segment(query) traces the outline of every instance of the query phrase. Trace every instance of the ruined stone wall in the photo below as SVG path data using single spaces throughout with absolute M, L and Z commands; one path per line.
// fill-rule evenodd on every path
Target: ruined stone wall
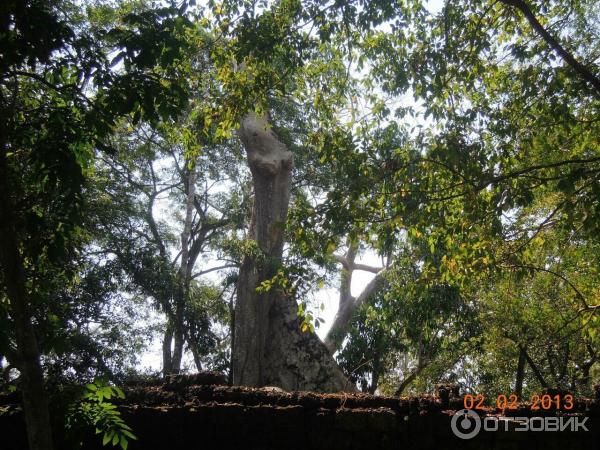
M 514 431 L 481 432 L 473 439 L 463 440 L 453 435 L 450 425 L 453 412 L 463 407 L 462 399 L 445 391 L 435 397 L 402 398 L 380 397 L 363 394 L 318 394 L 307 392 L 284 392 L 275 388 L 259 389 L 200 384 L 198 380 L 187 383 L 182 378 L 162 385 L 126 388 L 127 402 L 120 405 L 123 415 L 140 439 L 130 443 L 130 450 L 213 449 L 261 449 L 373 449 L 478 449 L 541 449 L 545 450 L 562 449 L 600 449 L 600 401 L 596 399 L 579 399 L 568 414 L 589 418 L 586 422 L 589 432 L 515 432 L 513 423 L 509 427 Z M 26 450 L 24 428 L 21 413 L 0 415 L 0 432 L 3 437 L 2 448 L 6 450 Z M 93 450 L 103 448 L 98 436 L 88 436 L 83 448 Z M 529 417 L 533 414 L 527 405 L 521 405 L 519 410 L 509 412 L 513 416 Z M 564 416 L 567 412 L 553 410 L 543 412 L 549 416 Z M 499 414 L 497 410 L 490 409 L 479 413 L 488 415 Z

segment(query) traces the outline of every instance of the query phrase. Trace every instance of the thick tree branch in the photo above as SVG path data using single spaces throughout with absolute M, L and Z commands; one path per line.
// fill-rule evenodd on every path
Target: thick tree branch
M 356 263 L 354 264 L 353 265 L 353 269 L 356 270 L 370 272 L 376 274 L 380 272 L 380 271 L 384 269 L 383 267 L 379 267 L 367 265 L 365 264 Z
M 399 397 L 404 391 L 416 378 L 427 366 L 427 362 L 423 358 L 421 351 L 419 351 L 419 355 L 417 361 L 417 365 L 415 369 L 406 377 L 403 380 L 395 392 L 395 396 Z
M 341 264 L 345 269 L 350 270 L 356 270 L 365 271 L 377 274 L 384 268 L 382 267 L 378 267 L 349 261 L 346 256 L 338 255 L 333 254 L 333 259 Z
M 386 276 L 388 267 L 379 271 L 373 279 L 368 284 L 357 298 L 350 297 L 351 301 L 349 300 L 342 304 L 342 297 L 340 297 L 340 306 L 336 315 L 333 323 L 325 339 L 325 344 L 331 353 L 334 353 L 342 343 L 346 333 L 346 329 L 352 318 L 355 311 L 359 307 L 372 296 L 375 295 L 383 289 L 387 283 Z
M 531 265 L 512 265 L 512 267 L 518 267 L 531 270 L 547 273 L 552 275 L 558 278 L 568 284 L 571 289 L 575 292 L 576 296 L 582 304 L 582 309 L 581 307 L 580 312 L 591 310 L 593 310 L 597 307 L 595 307 L 588 305 L 585 297 L 579 290 L 568 278 L 561 274 L 549 269 L 543 267 L 539 267 Z
M 146 219 L 148 223 L 152 236 L 159 249 L 160 256 L 163 258 L 167 258 L 166 249 L 159 232 L 158 227 L 154 218 L 153 214 L 153 210 L 155 198 L 155 194 L 151 194 L 149 198 L 146 214 Z
M 519 344 L 519 348 L 523 353 L 523 355 L 534 373 L 534 374 L 543 388 L 548 388 L 549 386 L 545 379 L 541 373 L 541 372 L 535 363 L 531 358 L 523 345 Z
M 515 393 L 520 399 L 523 391 L 523 385 L 525 372 L 525 367 L 526 359 L 523 351 L 519 347 L 519 353 L 516 372 L 515 383 Z
M 334 260 L 340 263 L 344 268 L 348 268 L 349 267 L 349 263 L 345 255 L 343 256 L 334 254 L 333 256 Z
M 402 382 L 401 382 L 394 395 L 398 397 L 402 395 L 403 391 L 413 382 L 423 369 L 423 367 L 417 367 L 416 369 L 411 372 L 408 376 L 404 378 Z
M 194 274 L 193 274 L 191 278 L 194 279 L 201 276 L 209 273 L 215 271 L 222 270 L 230 268 L 239 268 L 239 264 L 225 264 L 227 265 L 218 266 L 207 269 Z
M 199 274 L 192 276 L 193 267 L 204 245 L 213 234 L 208 235 L 210 232 L 227 225 L 231 221 L 225 218 L 212 222 L 203 224 L 196 233 L 189 251 L 188 258 L 187 273 L 186 275 L 190 280 Z
M 524 0 L 499 0 L 505 4 L 517 8 L 522 12 L 532 27 L 553 50 L 570 66 L 588 83 L 594 87 L 596 95 L 600 95 L 600 79 L 595 75 L 585 66 L 581 63 L 569 52 L 542 26 L 529 6 Z

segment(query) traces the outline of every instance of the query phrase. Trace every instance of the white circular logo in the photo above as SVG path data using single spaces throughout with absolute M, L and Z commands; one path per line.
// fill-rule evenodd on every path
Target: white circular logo
M 479 416 L 475 411 L 467 409 L 456 411 L 452 418 L 451 423 L 453 434 L 461 439 L 470 439 L 476 436 L 479 432 L 481 428 L 481 420 Z

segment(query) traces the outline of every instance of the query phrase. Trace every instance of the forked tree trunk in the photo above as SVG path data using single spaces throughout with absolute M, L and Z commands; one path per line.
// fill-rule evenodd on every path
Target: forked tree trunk
M 168 317 L 167 323 L 163 337 L 162 348 L 162 371 L 164 376 L 180 373 L 181 367 L 181 361 L 183 357 L 183 347 L 185 343 L 185 337 L 181 329 L 183 325 L 181 321 L 178 331 L 177 327 L 172 323 L 175 322 Z M 175 316 L 176 320 L 182 320 L 176 313 Z
M 188 298 L 193 262 L 190 257 L 190 242 L 194 210 L 195 186 L 197 175 L 195 161 L 191 161 L 189 169 L 185 178 L 186 210 L 183 229 L 180 237 L 181 245 L 181 261 L 177 277 L 177 286 L 174 295 L 174 316 L 167 327 L 163 344 L 163 371 L 164 375 L 177 374 L 181 371 L 181 365 L 186 338 L 185 319 L 185 309 Z M 195 357 L 195 362 L 199 364 L 199 359 Z M 173 343 L 173 348 L 171 351 L 171 343 Z M 190 348 L 193 343 L 189 342 Z
M 293 156 L 271 128 L 267 118 L 251 112 L 242 119 L 239 133 L 246 150 L 248 164 L 252 174 L 254 185 L 254 202 L 250 236 L 257 243 L 262 256 L 246 256 L 240 269 L 235 310 L 235 331 L 233 359 L 233 382 L 238 385 L 257 386 L 273 385 L 288 390 L 304 390 L 327 391 L 355 390 L 348 382 L 324 345 L 314 333 L 301 331 L 296 302 L 274 287 L 267 292 L 257 293 L 256 289 L 260 283 L 273 277 L 281 261 L 284 242 L 284 232 L 290 196 Z
M 325 338 L 325 344 L 331 354 L 335 354 L 336 351 L 340 349 L 347 334 L 355 312 L 359 307 L 373 296 L 379 294 L 385 287 L 387 283 L 386 279 L 388 268 L 378 267 L 355 263 L 359 244 L 348 239 L 348 250 L 344 256 L 334 255 L 339 263 L 342 265 L 338 309 L 333 322 Z M 367 284 L 358 297 L 351 296 L 352 277 L 355 270 L 360 270 L 374 273 L 375 277 Z

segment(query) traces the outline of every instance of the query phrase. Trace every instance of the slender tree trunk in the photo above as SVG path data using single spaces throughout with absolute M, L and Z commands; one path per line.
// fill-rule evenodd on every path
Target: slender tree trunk
M 172 362 L 171 373 L 176 374 L 180 373 L 181 367 L 181 363 L 183 355 L 183 351 L 185 340 L 184 334 L 181 328 L 184 324 L 180 324 L 180 329 L 175 329 L 174 336 L 174 343 L 172 357 Z
M 417 377 L 428 365 L 428 361 L 425 361 L 423 357 L 423 346 L 422 339 L 420 339 L 419 348 L 417 359 L 417 365 L 415 369 L 403 380 L 395 392 L 395 396 L 400 396 L 404 391 Z
M 189 268 L 190 262 L 190 239 L 194 210 L 195 185 L 197 176 L 196 172 L 195 161 L 192 161 L 187 175 L 186 186 L 186 212 L 183 230 L 181 234 L 181 261 L 178 273 L 178 282 L 177 291 L 175 295 L 175 304 L 174 343 L 172 356 L 171 373 L 179 373 L 181 369 L 181 364 L 186 335 L 185 324 L 185 310 L 189 289 L 191 268 Z
M 345 337 L 348 326 L 355 309 L 354 304 L 356 299 L 351 294 L 351 288 L 353 273 L 354 271 L 353 266 L 358 248 L 358 245 L 348 239 L 348 251 L 342 260 L 341 258 L 342 267 L 340 275 L 340 290 L 338 308 L 334 321 L 325 339 L 325 344 L 332 355 L 334 354 L 341 345 Z
M 173 328 L 170 320 L 168 318 L 163 340 L 162 352 L 163 358 L 163 365 L 162 363 L 163 371 L 163 375 L 167 376 L 172 373 L 172 348 L 173 332 Z
M 524 372 L 525 368 L 526 360 L 524 353 L 521 348 L 519 350 L 519 354 L 516 373 L 515 388 L 515 393 L 519 399 L 522 397 L 523 384 L 524 380 Z
M 560 370 L 559 370 L 557 383 L 559 387 L 562 387 L 563 383 L 563 381 L 567 375 L 568 366 L 570 353 L 570 347 L 568 342 L 565 343 L 564 352 L 564 357 L 561 363 Z
M 578 378 L 576 374 L 574 374 L 572 384 L 572 389 L 575 389 L 577 383 L 586 390 L 590 385 L 590 381 L 591 377 L 590 375 L 590 371 L 595 362 L 597 361 L 598 357 L 597 353 L 591 345 L 588 344 L 586 345 L 590 358 L 583 363 L 580 369 L 582 375 Z
M 547 349 L 546 354 L 546 358 L 548 362 L 548 365 L 550 373 L 554 381 L 555 385 L 558 385 L 558 381 L 557 372 L 555 368 L 553 358 L 549 349 Z
M 228 385 L 233 385 L 233 356 L 235 353 L 235 308 L 233 300 L 236 292 L 234 292 L 230 298 L 229 303 L 230 322 L 231 342 L 231 353 L 229 359 L 229 364 Z
M 419 366 L 406 377 L 403 380 L 395 392 L 395 396 L 400 396 L 409 385 L 413 382 L 423 369 L 425 367 Z
M 27 428 L 28 441 L 30 450 L 51 450 L 53 446 L 47 399 L 45 390 L 43 373 L 40 361 L 40 353 L 32 319 L 32 308 L 26 292 L 26 282 L 22 257 L 19 249 L 18 232 L 14 215 L 14 203 L 8 183 L 8 165 L 6 151 L 5 135 L 0 128 L 0 259 L 4 274 L 4 281 L 9 304 L 9 310 L 17 351 L 17 361 L 9 361 L 21 372 L 24 414 Z
M 242 119 L 239 135 L 246 149 L 247 159 L 254 181 L 254 201 L 252 222 L 250 229 L 251 237 L 257 244 L 262 256 L 246 256 L 240 269 L 235 310 L 235 330 L 233 364 L 233 384 L 253 386 L 273 385 L 288 390 L 339 391 L 352 389 L 325 346 L 314 333 L 300 331 L 296 300 L 288 298 L 275 286 L 267 292 L 257 293 L 256 289 L 260 283 L 273 277 L 282 259 L 285 226 L 291 189 L 292 155 L 271 128 L 267 118 L 251 112 Z
M 200 354 L 198 353 L 197 346 L 190 343 L 190 347 L 193 357 L 195 366 L 197 371 L 200 372 L 203 370 L 202 363 L 201 364 Z
M 368 391 L 370 394 L 374 394 L 378 386 L 381 369 L 381 352 L 378 348 L 374 356 L 373 365 L 372 379 Z
M 523 354 L 527 362 L 531 368 L 538 381 L 543 388 L 549 388 L 549 386 L 542 374 L 541 372 L 535 363 L 531 358 L 524 347 L 521 344 L 519 347 Z

